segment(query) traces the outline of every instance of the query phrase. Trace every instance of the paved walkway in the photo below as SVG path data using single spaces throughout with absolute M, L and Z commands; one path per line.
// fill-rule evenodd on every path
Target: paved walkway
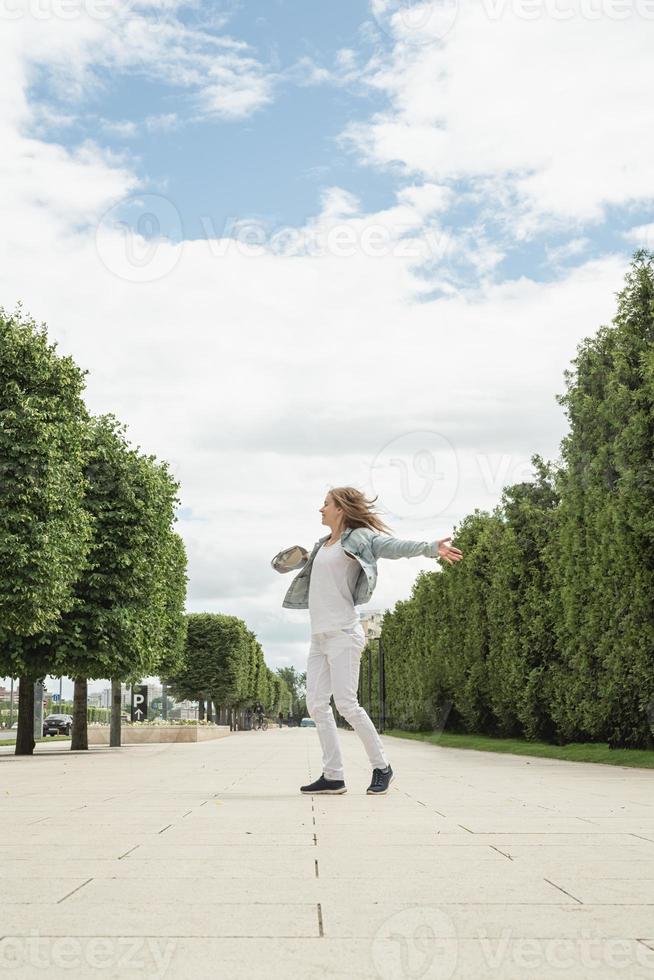
M 0 876 L 0 976 L 62 978 L 119 977 L 318 978 L 436 980 L 654 978 L 654 773 L 646 771 L 457 750 L 383 737 L 396 777 L 387 796 L 370 797 L 364 792 L 372 774 L 355 733 L 342 733 L 348 792 L 341 796 L 302 797 L 297 788 L 321 774 L 319 743 L 314 729 L 272 729 L 267 732 L 240 732 L 208 743 L 95 748 L 78 754 L 56 745 L 39 746 L 31 759 L 0 750 Z

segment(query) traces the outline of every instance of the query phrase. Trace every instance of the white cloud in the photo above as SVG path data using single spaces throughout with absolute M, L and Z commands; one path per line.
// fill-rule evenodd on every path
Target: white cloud
M 654 250 L 654 223 L 640 225 L 632 228 L 625 232 L 624 236 L 628 241 L 633 242 L 636 246 Z
M 408 204 L 425 216 L 445 210 L 452 201 L 454 195 L 452 189 L 447 186 L 431 183 L 409 185 L 401 189 L 398 194 L 398 201 Z
M 245 43 L 214 31 L 225 24 L 222 20 L 209 31 L 206 26 L 190 27 L 176 16 L 187 4 L 182 0 L 165 3 L 138 3 L 122 0 L 103 8 L 103 16 L 93 16 L 92 4 L 81 5 L 73 19 L 52 16 L 35 17 L 31 12 L 31 0 L 23 0 L 20 17 L 11 21 L 0 37 L 0 53 L 17 75 L 9 80 L 22 85 L 46 73 L 49 94 L 69 104 L 102 92 L 108 75 L 137 75 L 156 81 L 165 81 L 191 96 L 197 119 L 206 113 L 229 118 L 243 118 L 270 101 L 276 76 L 267 70 Z M 13 115 L 24 115 L 27 108 L 23 95 Z
M 572 8 L 573 18 L 565 21 L 547 13 L 553 5 L 543 6 L 537 19 L 526 19 L 517 0 L 500 4 L 464 2 L 448 32 L 441 38 L 438 22 L 416 16 L 440 4 L 385 4 L 396 15 L 383 22 L 396 40 L 389 58 L 376 57 L 367 70 L 369 85 L 388 96 L 391 106 L 368 121 L 351 123 L 345 134 L 366 161 L 438 183 L 496 179 L 515 196 L 511 216 L 523 233 L 537 233 L 548 221 L 600 221 L 608 206 L 651 201 L 651 103 L 649 85 L 652 25 L 639 16 L 635 4 L 626 18 L 618 22 L 608 15 L 587 19 L 578 4 L 561 0 L 557 8 Z
M 135 121 L 129 120 L 116 120 L 102 119 L 99 124 L 103 132 L 118 136 L 119 138 L 130 139 L 138 135 L 138 127 Z
M 171 112 L 147 116 L 145 121 L 146 127 L 151 132 L 172 130 L 181 125 L 181 121 L 176 113 Z
M 572 239 L 561 245 L 550 247 L 546 247 L 545 251 L 547 256 L 548 262 L 555 266 L 559 265 L 566 260 L 580 256 L 588 249 L 591 244 L 591 239 L 582 236 Z

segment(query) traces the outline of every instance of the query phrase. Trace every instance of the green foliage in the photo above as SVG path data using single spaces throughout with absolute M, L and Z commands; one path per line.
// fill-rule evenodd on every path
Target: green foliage
M 112 415 L 90 418 L 87 428 L 86 494 L 83 501 L 93 527 L 87 561 L 73 588 L 73 602 L 52 630 L 21 639 L 23 655 L 47 662 L 48 673 L 76 678 L 116 678 L 130 684 L 157 672 L 162 664 L 174 665 L 182 655 L 185 626 L 183 611 L 186 589 L 186 560 L 183 542 L 172 529 L 178 486 L 169 473 L 167 465 L 142 454 L 128 444 L 122 427 Z
M 579 343 L 573 371 L 565 371 L 567 393 L 558 397 L 571 426 L 561 445 L 561 463 L 553 466 L 534 454 L 535 480 L 504 488 L 501 504 L 491 514 L 475 512 L 463 521 L 452 542 L 464 552 L 464 561 L 418 578 L 409 601 L 399 602 L 383 623 L 388 724 L 410 731 L 442 729 L 445 718 L 449 730 L 553 742 L 604 741 L 611 747 L 653 747 L 654 712 L 654 256 L 642 250 L 635 254 L 612 324 Z M 365 703 L 367 679 L 363 677 L 362 694 Z
M 177 669 L 166 674 L 165 679 L 172 693 L 180 699 L 213 701 L 217 705 L 244 707 L 260 700 L 266 710 L 277 713 L 288 700 L 288 690 L 283 679 L 273 674 L 265 664 L 263 652 L 256 637 L 239 617 L 213 613 L 191 613 L 186 616 L 186 641 L 181 664 Z
M 72 607 L 72 586 L 84 567 L 91 534 L 91 519 L 84 508 L 87 414 L 82 398 L 85 373 L 69 358 L 56 353 L 56 344 L 48 344 L 45 328 L 23 314 L 20 306 L 12 315 L 0 308 L 0 564 L 2 579 L 0 594 L 0 665 L 4 674 L 39 673 L 39 665 L 25 659 L 23 650 L 12 639 L 55 627 L 61 613 Z
M 276 668 L 278 685 L 280 709 L 286 717 L 287 713 L 298 714 L 303 717 L 307 715 L 306 706 L 306 672 L 299 673 L 294 666 Z

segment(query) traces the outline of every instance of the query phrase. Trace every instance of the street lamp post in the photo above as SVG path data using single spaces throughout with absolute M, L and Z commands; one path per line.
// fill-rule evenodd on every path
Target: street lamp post
M 372 664 L 372 649 L 370 643 L 368 645 L 367 667 L 368 681 L 368 713 L 372 718 L 372 672 L 371 668 Z
M 378 640 L 378 668 L 379 690 L 379 732 L 383 733 L 385 726 L 385 683 L 384 660 L 384 653 L 381 635 Z

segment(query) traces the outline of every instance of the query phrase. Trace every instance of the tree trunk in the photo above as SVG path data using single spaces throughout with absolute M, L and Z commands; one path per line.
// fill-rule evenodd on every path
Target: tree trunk
M 34 681 L 31 677 L 21 676 L 19 680 L 18 724 L 15 751 L 15 755 L 32 755 L 35 746 L 34 731 Z
M 206 703 L 207 706 L 206 719 L 208 722 L 212 722 L 213 718 L 212 709 L 212 702 L 210 698 Z
M 74 685 L 73 712 L 73 719 L 71 745 L 71 750 L 88 750 L 87 710 L 87 694 L 88 686 L 86 678 L 74 678 Z
M 121 681 L 112 677 L 111 684 L 111 706 L 110 729 L 110 746 L 121 746 L 121 716 L 122 712 L 121 701 Z
M 205 716 L 205 703 L 203 699 L 200 699 L 198 703 L 198 720 L 200 721 L 204 720 Z
M 162 681 L 162 719 L 166 722 L 168 719 L 168 706 L 167 685 Z

